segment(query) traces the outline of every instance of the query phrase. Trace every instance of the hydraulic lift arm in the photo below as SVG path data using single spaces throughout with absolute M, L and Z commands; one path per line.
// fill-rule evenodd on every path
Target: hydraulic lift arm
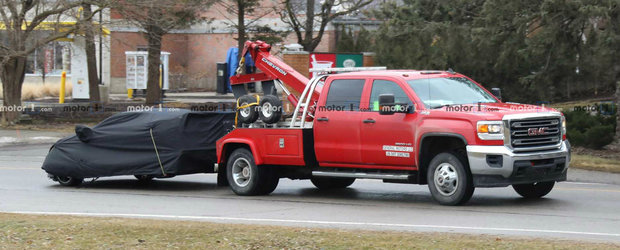
M 258 41 L 246 41 L 240 59 L 239 66 L 235 75 L 230 78 L 231 85 L 235 88 L 235 85 L 259 81 L 266 82 L 277 80 L 281 81 L 295 90 L 301 93 L 309 82 L 309 79 L 276 57 L 270 54 L 271 46 L 265 42 L 256 40 Z M 242 70 L 245 66 L 245 55 L 249 53 L 254 62 L 255 66 L 262 72 L 258 73 L 243 74 Z M 288 95 L 287 99 L 294 105 L 297 105 L 298 98 L 291 93 L 286 91 Z M 312 95 L 317 98 L 321 91 L 321 87 L 317 87 Z M 239 98 L 239 96 L 234 97 Z

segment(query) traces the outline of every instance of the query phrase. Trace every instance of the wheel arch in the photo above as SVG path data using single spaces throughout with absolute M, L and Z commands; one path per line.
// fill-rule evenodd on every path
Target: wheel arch
M 417 162 L 418 170 L 418 184 L 427 184 L 427 179 L 426 177 L 429 164 L 434 156 L 442 152 L 449 151 L 454 151 L 462 155 L 467 161 L 466 147 L 468 144 L 466 139 L 463 135 L 455 133 L 449 133 L 440 132 L 436 133 L 427 133 L 421 136 L 419 142 Z M 470 168 L 468 162 L 465 163 L 466 168 Z
M 225 141 L 222 146 L 222 150 L 218 164 L 220 164 L 220 169 L 221 166 L 225 166 L 227 162 L 229 157 L 235 149 L 241 148 L 245 148 L 249 150 L 252 154 L 254 158 L 255 163 L 258 165 L 262 164 L 262 159 L 258 153 L 254 143 L 246 141 Z

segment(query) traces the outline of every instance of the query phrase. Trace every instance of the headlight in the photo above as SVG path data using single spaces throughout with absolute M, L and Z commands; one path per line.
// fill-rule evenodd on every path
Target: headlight
M 481 121 L 477 122 L 477 133 L 479 138 L 483 140 L 503 140 L 504 138 L 503 129 L 503 125 L 502 121 Z
M 561 118 L 562 131 L 562 135 L 566 135 L 567 132 L 566 119 L 563 115 Z

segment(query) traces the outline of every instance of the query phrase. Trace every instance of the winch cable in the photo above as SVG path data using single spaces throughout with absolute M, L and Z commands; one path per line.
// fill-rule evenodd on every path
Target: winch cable
M 152 141 L 157 158 L 162 172 L 163 176 L 167 176 L 167 175 L 164 170 L 163 165 L 160 158 L 160 155 L 159 155 L 155 140 L 154 141 L 153 130 L 154 129 L 150 128 L 150 133 Z

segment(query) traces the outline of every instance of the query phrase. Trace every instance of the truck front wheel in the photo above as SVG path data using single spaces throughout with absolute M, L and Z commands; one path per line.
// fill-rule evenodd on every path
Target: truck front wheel
M 552 182 L 542 182 L 527 184 L 517 184 L 513 185 L 514 190 L 520 195 L 525 198 L 533 199 L 538 198 L 540 198 L 546 195 L 553 189 L 555 182 L 551 181 Z
M 437 155 L 433 158 L 429 165 L 427 175 L 428 186 L 433 198 L 441 204 L 444 205 L 458 205 L 466 203 L 473 196 L 474 188 L 472 178 L 467 168 L 467 160 L 459 154 L 449 152 L 445 152 Z
M 251 152 L 247 149 L 243 148 L 238 148 L 230 156 L 227 163 L 227 169 L 226 173 L 229 184 L 233 192 L 238 195 L 244 196 L 263 195 L 271 193 L 276 188 L 279 181 L 279 177 L 274 172 L 272 168 L 268 167 L 258 167 L 255 163 Z
M 320 189 L 340 189 L 345 188 L 353 184 L 355 180 L 355 178 L 347 178 L 327 177 L 312 177 L 311 180 L 314 186 Z

